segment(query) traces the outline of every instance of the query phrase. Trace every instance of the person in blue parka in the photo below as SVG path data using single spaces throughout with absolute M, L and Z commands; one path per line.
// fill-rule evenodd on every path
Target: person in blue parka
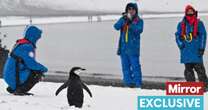
M 17 41 L 10 54 L 10 58 L 9 56 L 4 67 L 3 76 L 4 79 L 8 85 L 7 91 L 10 93 L 17 95 L 29 95 L 28 91 L 40 80 L 43 75 L 43 73 L 47 72 L 47 68 L 41 64 L 36 61 L 35 56 L 36 43 L 41 37 L 42 31 L 37 27 L 32 25 L 26 27 L 24 35 L 24 38 L 22 39 L 17 40 Z
M 192 6 L 188 5 L 185 10 L 185 16 L 182 21 L 178 24 L 177 28 L 176 37 L 176 41 L 178 46 L 180 50 L 181 56 L 181 63 L 185 64 L 185 72 L 184 70 L 185 79 L 188 81 L 196 81 L 194 70 L 196 71 L 198 75 L 199 81 L 205 82 L 207 85 L 208 81 L 207 76 L 205 72 L 205 68 L 203 62 L 203 57 L 206 45 L 207 32 L 203 23 L 200 19 L 197 18 L 197 12 Z
M 143 31 L 143 21 L 138 15 L 138 8 L 136 3 L 128 3 L 122 17 L 114 24 L 114 27 L 115 29 L 120 31 L 120 37 L 119 41 L 118 52 L 117 52 L 121 59 L 123 75 L 123 80 L 125 85 L 130 87 L 134 86 L 139 87 L 141 87 L 142 81 L 142 75 L 140 61 L 139 56 L 140 58 L 140 35 Z

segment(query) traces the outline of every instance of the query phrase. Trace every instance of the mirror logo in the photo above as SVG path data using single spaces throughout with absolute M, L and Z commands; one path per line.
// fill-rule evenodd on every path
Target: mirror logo
M 138 110 L 204 110 L 204 96 L 203 98 L 204 92 L 204 83 L 200 82 L 166 82 L 166 96 L 138 96 Z

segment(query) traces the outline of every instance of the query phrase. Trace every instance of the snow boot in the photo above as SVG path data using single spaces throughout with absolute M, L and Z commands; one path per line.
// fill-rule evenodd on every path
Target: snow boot
M 7 89 L 7 93 L 8 92 L 12 94 L 15 92 L 15 91 L 10 88 L 12 87 L 7 87 L 6 91 Z
M 32 95 L 33 96 L 35 94 L 25 92 L 18 88 L 17 88 L 15 92 L 13 93 L 14 95 L 23 96 L 28 96 Z

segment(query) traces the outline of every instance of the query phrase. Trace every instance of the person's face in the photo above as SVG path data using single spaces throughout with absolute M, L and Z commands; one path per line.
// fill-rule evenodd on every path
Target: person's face
M 189 16 L 193 16 L 195 13 L 193 9 L 188 9 L 186 15 Z
M 132 16 L 136 15 L 136 10 L 134 8 L 130 7 L 129 9 L 128 7 L 128 14 L 129 12 Z

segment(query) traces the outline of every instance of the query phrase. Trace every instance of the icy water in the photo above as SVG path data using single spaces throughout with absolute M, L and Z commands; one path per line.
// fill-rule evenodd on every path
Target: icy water
M 42 39 L 38 42 L 37 54 L 38 60 L 49 67 L 50 71 L 67 71 L 73 66 L 82 66 L 86 68 L 88 73 L 121 74 L 120 61 L 119 57 L 116 54 L 118 38 L 119 38 L 119 32 L 115 31 L 112 26 L 115 21 L 109 21 L 107 22 L 79 23 L 52 24 L 43 25 L 39 25 L 44 31 Z M 159 19 L 145 19 L 144 33 L 142 34 L 141 49 L 141 59 L 143 75 L 148 76 L 174 76 L 183 77 L 183 70 L 184 66 L 180 62 L 179 55 L 179 51 L 176 45 L 174 33 L 175 34 L 177 22 L 182 18 L 163 18 Z M 17 38 L 20 38 L 24 29 L 24 26 L 15 26 L 13 27 L 4 27 L 0 28 L 0 31 L 7 34 L 9 36 L 3 41 L 10 49 Z M 205 65 L 207 70 L 208 53 L 206 50 L 205 59 Z M 203 17 L 203 22 L 204 20 L 206 26 L 208 26 L 208 21 L 207 17 Z

